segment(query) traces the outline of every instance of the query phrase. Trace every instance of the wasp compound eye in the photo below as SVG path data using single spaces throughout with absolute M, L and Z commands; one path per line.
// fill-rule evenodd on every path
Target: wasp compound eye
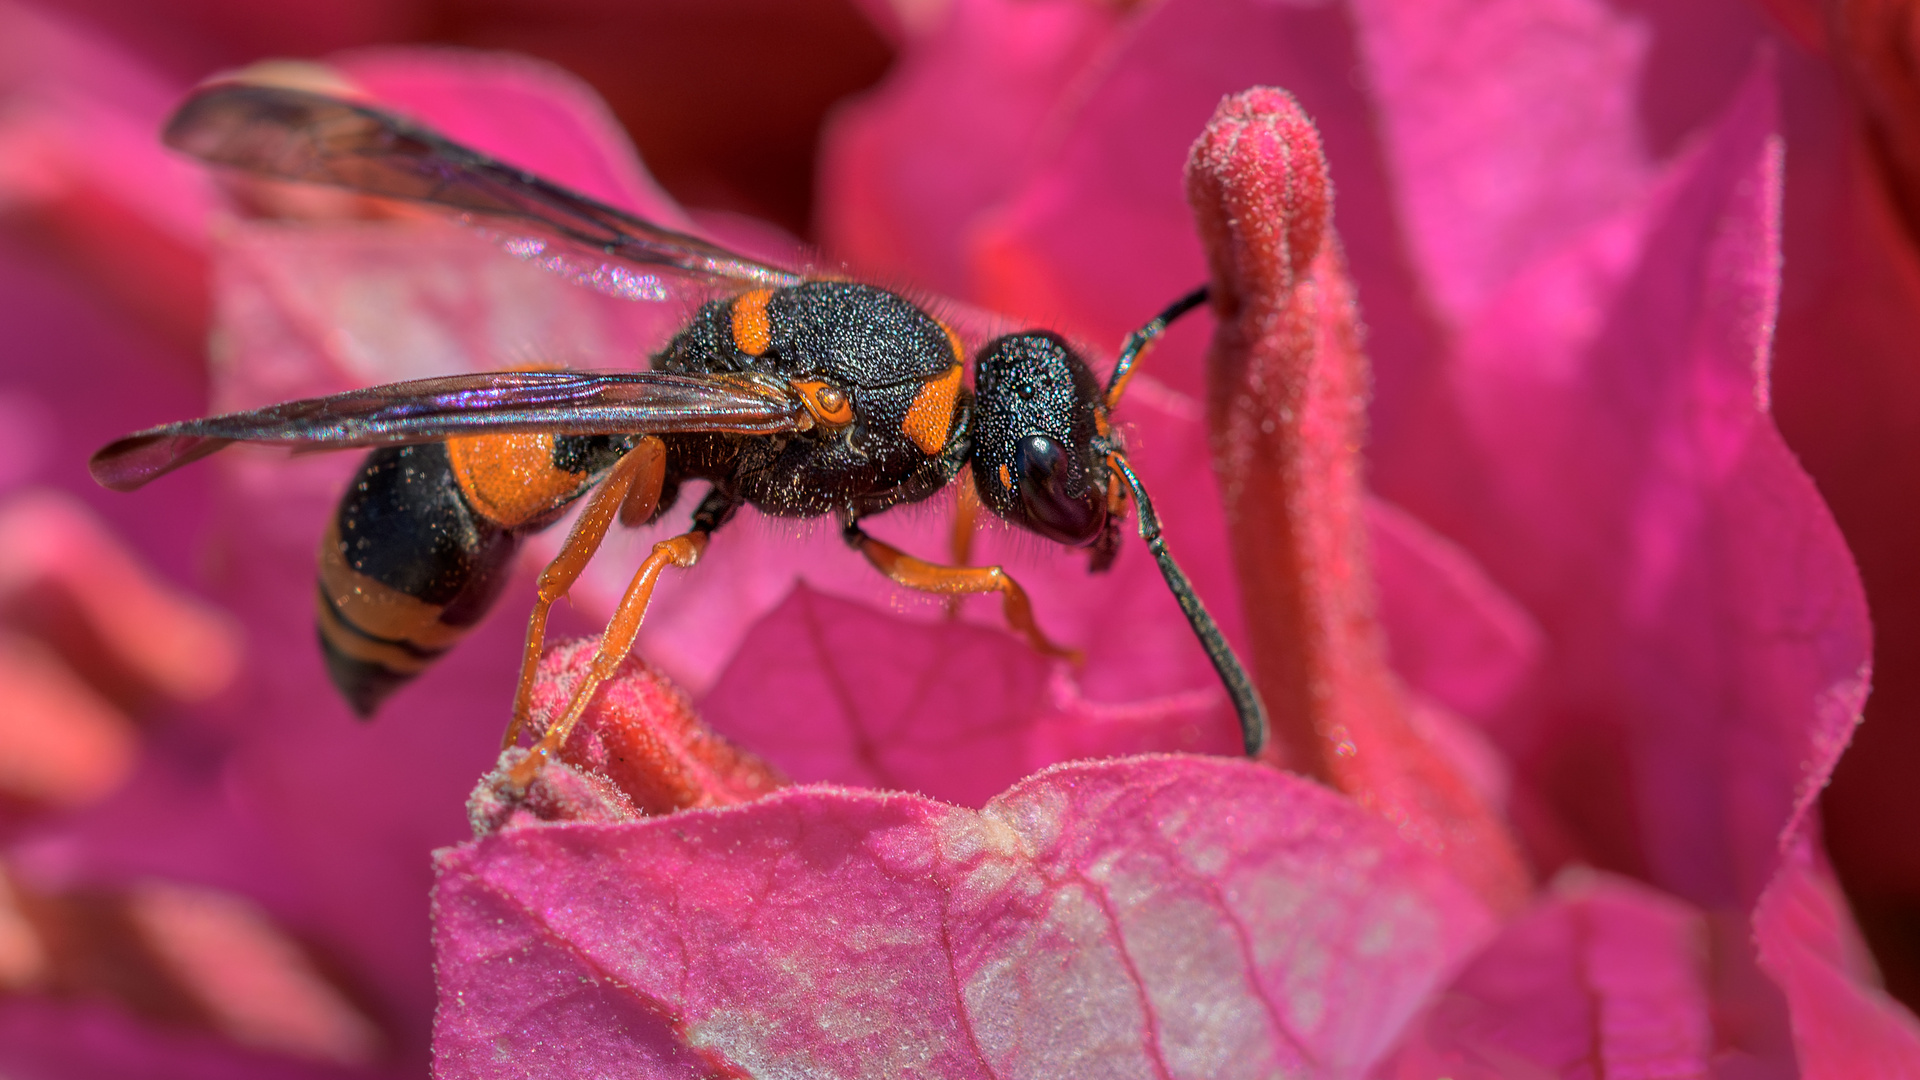
M 1030 434 L 1019 440 L 1016 449 L 1016 487 L 1031 529 L 1060 543 L 1077 546 L 1093 541 L 1104 528 L 1106 513 L 1105 496 L 1094 492 L 1079 469 L 1059 443 L 1043 434 Z

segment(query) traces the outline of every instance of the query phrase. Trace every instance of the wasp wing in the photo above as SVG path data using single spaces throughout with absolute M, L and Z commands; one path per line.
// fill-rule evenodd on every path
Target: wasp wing
M 128 491 L 238 441 L 319 450 L 426 442 L 462 435 L 529 433 L 581 435 L 716 432 L 764 434 L 805 430 L 813 421 L 797 395 L 785 384 L 748 376 L 727 377 L 644 372 L 535 371 L 470 374 L 409 381 L 162 426 L 131 434 L 102 448 L 88 463 L 95 481 L 110 489 Z
M 285 180 L 328 184 L 372 195 L 423 202 L 459 212 L 514 222 L 518 230 L 588 256 L 755 286 L 779 287 L 801 283 L 802 276 L 741 255 L 699 238 L 670 230 L 487 156 L 428 129 L 380 109 L 313 92 L 266 85 L 227 83 L 201 88 L 183 103 L 167 124 L 163 138 L 169 146 L 213 163 Z M 544 253 L 509 242 L 515 253 L 537 258 Z

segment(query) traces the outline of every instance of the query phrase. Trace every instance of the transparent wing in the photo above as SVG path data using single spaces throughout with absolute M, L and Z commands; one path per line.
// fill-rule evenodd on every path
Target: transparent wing
M 95 454 L 88 465 L 96 482 L 115 490 L 130 490 L 238 441 L 319 450 L 426 442 L 462 435 L 519 433 L 588 434 L 658 434 L 700 432 L 773 433 L 806 429 L 812 420 L 797 395 L 783 383 L 746 376 L 709 376 L 643 372 L 536 371 L 470 374 L 409 381 L 151 428 L 117 440 Z
M 163 133 L 166 144 L 209 162 L 285 180 L 333 185 L 367 194 L 420 202 L 510 223 L 515 236 L 500 238 L 516 255 L 578 265 L 582 255 L 589 261 L 612 260 L 704 278 L 772 288 L 800 283 L 804 277 L 741 255 L 699 238 L 672 231 L 487 156 L 384 110 L 309 91 L 242 83 L 215 84 L 196 91 L 174 114 Z

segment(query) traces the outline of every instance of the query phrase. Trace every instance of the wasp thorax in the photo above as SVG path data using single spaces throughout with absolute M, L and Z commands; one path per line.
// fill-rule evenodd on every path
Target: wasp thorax
M 1100 388 L 1088 366 L 1059 336 L 1045 331 L 1005 336 L 990 343 L 978 356 L 972 458 L 975 482 L 983 503 L 1006 520 L 1064 544 L 1083 545 L 1098 540 L 1106 525 L 1105 465 L 1098 420 Z

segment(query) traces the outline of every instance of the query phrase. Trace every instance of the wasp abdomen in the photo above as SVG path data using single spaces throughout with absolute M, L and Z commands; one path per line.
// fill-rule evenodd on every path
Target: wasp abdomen
M 370 453 L 343 498 L 320 546 L 317 607 L 319 637 L 330 677 L 357 713 L 364 716 L 462 638 L 491 608 L 505 583 L 521 537 L 548 525 L 630 446 L 625 437 L 507 434 L 455 438 L 446 442 L 387 448 Z
M 475 510 L 462 487 L 445 443 L 383 448 L 370 453 L 344 496 L 322 542 L 319 554 L 317 612 L 319 638 L 331 679 L 359 715 L 368 717 L 381 702 L 464 636 L 496 600 L 519 542 L 520 532 Z

